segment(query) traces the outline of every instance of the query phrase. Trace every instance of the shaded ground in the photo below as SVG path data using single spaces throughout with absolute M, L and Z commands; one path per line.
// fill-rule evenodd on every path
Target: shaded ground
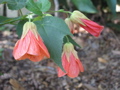
M 15 43 L 18 39 L 17 35 L 15 34 L 15 30 L 9 31 L 0 32 L 0 48 L 2 54 L 0 58 L 0 90 L 12 90 L 13 86 L 15 90 L 120 90 L 120 40 L 120 34 L 116 35 L 113 31 L 108 28 L 104 28 L 106 29 L 102 32 L 102 35 L 98 38 L 96 38 L 88 34 L 83 33 L 78 36 L 74 37 L 74 39 L 82 46 L 81 50 L 76 47 L 76 50 L 80 53 L 78 53 L 83 64 L 85 69 L 85 72 L 80 74 L 78 78 L 71 79 L 66 76 L 59 78 L 57 77 L 57 73 L 55 67 L 57 66 L 50 60 L 45 60 L 41 62 L 35 63 L 32 62 L 28 60 L 18 61 L 14 60 L 12 56 L 12 50 L 14 46 Z M 2 47 L 3 50 L 1 50 Z

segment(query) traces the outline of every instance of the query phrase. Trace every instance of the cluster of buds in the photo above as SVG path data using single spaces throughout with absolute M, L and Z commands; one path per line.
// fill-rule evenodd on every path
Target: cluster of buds
M 77 11 L 75 11 L 71 14 L 70 18 L 66 18 L 65 21 L 69 28 L 72 34 L 73 32 L 73 35 L 75 30 L 74 25 L 75 25 L 79 28 L 80 27 L 84 28 L 84 29 L 94 36 L 97 37 L 99 36 L 102 31 L 104 27 L 94 22 L 87 18 L 84 14 L 79 11 L 75 10 Z

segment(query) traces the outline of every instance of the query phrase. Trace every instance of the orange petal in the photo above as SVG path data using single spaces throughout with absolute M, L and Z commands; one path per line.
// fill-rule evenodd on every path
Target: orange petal
M 16 60 L 22 60 L 27 59 L 29 55 L 28 54 L 24 54 L 23 56 Z
M 48 58 L 50 58 L 50 55 L 47 49 L 40 36 L 38 36 L 38 43 L 41 49 L 41 52 L 45 54 L 44 55 Z
M 70 61 L 69 72 L 67 74 L 69 77 L 74 78 L 78 76 L 79 74 L 79 70 L 80 72 L 79 67 L 75 59 L 76 59 L 73 55 L 72 53 L 70 56 L 71 60 Z
M 30 38 L 30 44 L 29 48 L 27 52 L 27 54 L 38 56 L 42 53 L 40 49 L 38 42 L 37 44 L 37 39 L 33 33 L 29 30 L 29 32 L 28 32 L 26 37 L 24 38 Z
M 84 69 L 82 64 L 80 60 L 78 59 L 76 59 L 76 61 L 79 67 L 80 71 L 80 72 L 84 72 Z
M 80 24 L 80 26 L 86 30 L 91 34 L 94 36 L 98 37 L 102 31 L 104 27 L 90 20 L 85 19 L 79 19 L 82 20 L 82 21 L 86 26 Z
M 64 68 L 67 73 L 69 69 L 69 65 L 70 63 L 68 61 L 65 53 L 63 53 L 62 58 L 62 62 L 63 68 Z
M 63 67 L 66 72 L 67 73 L 63 72 L 60 68 L 57 69 L 58 73 L 58 77 L 61 77 L 67 74 L 69 70 L 69 62 L 67 60 L 66 55 L 67 54 L 63 53 L 62 58 L 62 65 Z
M 34 62 L 36 62 L 40 61 L 45 57 L 42 55 L 37 56 L 33 55 L 29 55 L 28 58 L 29 59 Z
M 30 44 L 30 38 L 25 38 L 18 40 L 14 48 L 13 53 L 14 58 L 17 60 L 19 59 L 26 54 Z
M 58 77 L 61 77 L 67 74 L 68 73 L 63 72 L 60 68 L 57 69 L 58 75 Z

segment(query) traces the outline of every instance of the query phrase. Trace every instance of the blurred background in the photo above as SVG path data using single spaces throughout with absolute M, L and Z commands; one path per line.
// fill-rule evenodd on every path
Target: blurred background
M 81 48 L 75 47 L 82 62 L 85 69 L 85 71 L 79 75 L 79 77 L 72 79 L 66 76 L 59 78 L 57 76 L 56 66 L 53 62 L 52 60 L 44 60 L 40 62 L 34 63 L 28 60 L 24 60 L 18 61 L 14 60 L 12 53 L 13 48 L 16 42 L 19 38 L 17 34 L 16 33 L 16 27 L 17 21 L 15 25 L 6 24 L 8 25 L 3 25 L 1 24 L 2 20 L 2 18 L 0 18 L 0 90 L 120 90 L 120 0 L 50 0 L 52 4 L 51 11 L 53 10 L 58 11 L 56 10 L 62 9 L 70 11 L 79 10 L 92 20 L 96 22 L 105 27 L 103 31 L 99 37 L 97 38 L 93 36 L 92 36 L 84 30 L 80 28 L 79 32 L 76 32 L 72 38 L 81 46 Z M 0 16 L 5 16 L 9 18 L 13 18 L 19 16 L 20 12 L 16 10 L 12 11 L 8 8 L 6 4 L 0 4 Z M 61 18 L 64 19 L 67 17 L 65 13 L 50 13 L 53 15 Z M 22 10 L 23 14 L 26 14 L 30 12 L 24 8 Z

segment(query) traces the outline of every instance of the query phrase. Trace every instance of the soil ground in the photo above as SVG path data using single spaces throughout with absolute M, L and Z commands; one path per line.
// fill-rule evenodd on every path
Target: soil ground
M 80 58 L 81 62 L 82 62 L 85 69 L 85 71 L 79 75 L 79 77 L 72 79 L 66 76 L 59 78 L 57 77 L 56 66 L 52 61 L 53 60 L 44 60 L 40 62 L 35 63 L 30 61 L 31 60 L 24 60 L 18 61 L 14 60 L 13 56 L 12 55 L 12 51 L 16 41 L 18 40 L 18 37 L 15 32 L 15 29 L 13 28 L 9 31 L 4 31 L 0 32 L 0 83 L 0 90 L 51 90 L 120 90 L 120 33 L 114 33 L 110 28 L 106 27 L 105 28 L 100 37 L 96 38 L 84 32 L 74 36 L 73 38 L 77 43 L 81 45 L 82 48 L 80 48 L 76 47 L 76 49 Z

